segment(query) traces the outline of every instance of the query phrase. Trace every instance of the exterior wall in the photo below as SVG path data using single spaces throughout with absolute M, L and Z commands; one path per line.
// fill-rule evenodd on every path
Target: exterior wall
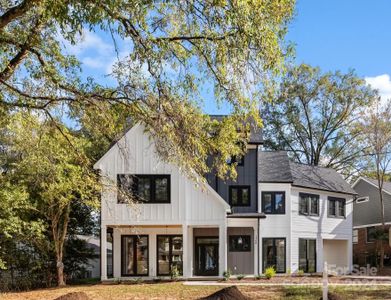
M 228 267 L 234 274 L 254 274 L 254 254 L 255 250 L 254 239 L 254 229 L 247 227 L 228 227 L 227 231 L 228 235 L 228 245 L 227 249 L 228 253 L 228 257 L 227 261 Z M 229 237 L 232 235 L 249 235 L 251 238 L 251 251 L 245 252 L 231 252 L 229 248 Z
M 104 188 L 102 193 L 101 210 L 102 225 L 129 225 L 184 224 L 220 224 L 225 222 L 226 212 L 229 207 L 214 190 L 207 185 L 200 187 L 181 173 L 177 167 L 161 161 L 156 153 L 154 144 L 145 132 L 143 125 L 135 125 L 118 143 L 111 148 L 94 167 L 100 169 Z M 138 204 L 130 205 L 117 203 L 117 193 L 116 186 L 117 174 L 171 174 L 171 204 Z
M 244 166 L 237 166 L 237 177 L 235 181 L 229 180 L 226 181 L 216 178 L 215 174 L 211 173 L 207 174 L 206 177 L 209 184 L 212 188 L 216 190 L 219 195 L 228 203 L 229 201 L 229 185 L 250 185 L 251 202 L 251 206 L 240 206 L 232 208 L 233 212 L 257 212 L 257 149 L 248 149 L 248 151 L 244 157 Z
M 360 226 L 374 224 L 381 224 L 381 206 L 378 188 L 367 182 L 361 179 L 357 183 L 354 187 L 354 190 L 358 193 L 360 197 L 369 197 L 369 201 L 360 203 L 354 202 L 354 209 L 353 226 Z M 391 195 L 384 193 L 385 222 L 391 222 Z

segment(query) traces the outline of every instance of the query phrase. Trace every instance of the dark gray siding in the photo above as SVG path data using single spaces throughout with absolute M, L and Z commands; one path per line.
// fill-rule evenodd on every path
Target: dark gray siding
M 251 235 L 251 251 L 247 252 L 233 252 L 229 251 L 229 245 L 227 250 L 228 252 L 227 258 L 228 268 L 235 274 L 246 274 L 244 275 L 254 274 L 254 232 L 253 228 L 241 227 L 242 228 L 234 227 L 230 227 L 227 229 L 228 239 L 228 244 L 230 235 Z
M 257 212 L 257 149 L 250 149 L 247 153 L 244 158 L 244 166 L 237 166 L 237 175 L 236 181 L 228 180 L 226 182 L 220 179 L 217 179 L 215 175 L 211 173 L 206 175 L 206 178 L 210 186 L 215 189 L 222 198 L 229 204 L 229 185 L 250 185 L 251 202 L 251 206 L 241 207 L 233 207 L 233 212 Z
M 360 180 L 358 184 L 353 188 L 359 195 L 359 197 L 369 197 L 369 202 L 356 203 L 355 201 L 353 208 L 353 226 L 367 225 L 381 223 L 381 207 L 379 194 L 377 188 L 370 184 L 362 180 Z M 385 215 L 385 222 L 391 222 L 391 196 L 384 193 Z

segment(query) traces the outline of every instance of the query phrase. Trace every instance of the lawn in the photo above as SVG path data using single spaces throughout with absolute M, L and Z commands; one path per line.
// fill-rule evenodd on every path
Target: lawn
M 146 299 L 196 299 L 203 296 L 206 296 L 222 288 L 217 286 L 188 286 L 178 283 L 137 284 L 102 285 L 102 284 L 78 286 L 71 286 L 63 288 L 57 288 L 37 290 L 28 292 L 1 294 L 0 299 L 9 300 L 19 300 L 24 299 L 33 300 L 54 299 L 59 296 L 70 292 L 79 291 L 84 291 L 92 300 L 122 300 L 135 299 L 139 300 Z M 319 299 L 322 290 L 318 287 L 300 287 L 240 286 L 239 289 L 246 295 L 254 299 L 260 299 L 275 300 L 279 299 L 302 300 L 310 300 Z M 386 286 L 382 287 L 379 286 L 375 287 L 341 287 L 331 288 L 331 291 L 335 292 L 342 296 L 342 299 L 361 299 L 365 300 L 376 299 L 391 299 L 391 286 Z

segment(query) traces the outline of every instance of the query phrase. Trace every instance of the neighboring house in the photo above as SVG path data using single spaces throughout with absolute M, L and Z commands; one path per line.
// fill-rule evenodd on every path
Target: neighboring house
M 224 182 L 212 174 L 205 175 L 208 183 L 204 185 L 197 184 L 181 173 L 176 165 L 168 164 L 160 160 L 155 151 L 154 143 L 141 124 L 136 124 L 93 166 L 101 171 L 103 187 L 101 205 L 101 266 L 108 266 L 107 246 L 106 242 L 109 233 L 113 238 L 113 278 L 125 278 L 130 276 L 151 278 L 169 276 L 174 265 L 184 278 L 203 276 L 222 276 L 224 271 L 230 269 L 236 274 L 252 275 L 261 273 L 269 266 L 274 266 L 279 273 L 291 271 L 322 272 L 324 259 L 337 266 L 350 269 L 352 262 L 352 234 L 352 200 L 355 193 L 335 170 L 301 165 L 290 162 L 285 152 L 261 152 L 262 138 L 259 130 L 253 128 L 247 154 L 238 163 L 238 180 Z M 116 186 L 134 191 L 145 202 L 136 204 L 121 203 L 122 198 Z M 107 267 L 102 267 L 101 280 L 108 279 Z
M 364 266 L 368 264 L 376 266 L 377 250 L 376 251 L 377 245 L 375 237 L 376 229 L 381 228 L 382 223 L 381 212 L 381 205 L 377 180 L 368 178 L 360 177 L 352 186 L 359 196 L 354 202 L 353 225 L 353 251 L 354 263 Z M 383 194 L 385 213 L 385 218 L 386 228 L 388 231 L 391 224 L 391 182 L 384 182 L 383 190 Z M 390 265 L 391 263 L 391 248 L 388 242 L 385 246 L 385 264 Z

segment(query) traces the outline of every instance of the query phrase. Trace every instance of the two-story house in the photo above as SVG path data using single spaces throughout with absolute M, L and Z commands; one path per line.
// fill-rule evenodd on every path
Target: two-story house
M 381 204 L 377 180 L 369 178 L 361 177 L 356 180 L 352 186 L 359 196 L 354 202 L 353 225 L 353 253 L 354 263 L 364 267 L 368 264 L 373 266 L 377 266 L 378 246 L 376 237 L 377 229 L 382 229 Z M 391 225 L 391 182 L 384 182 L 383 189 L 383 193 L 386 229 L 390 235 L 389 229 Z M 384 243 L 385 257 L 384 265 L 391 265 L 391 248 L 390 243 Z
M 185 278 L 201 276 L 222 276 L 223 272 L 229 269 L 236 274 L 252 275 L 261 273 L 270 265 L 281 273 L 290 271 L 321 272 L 324 260 L 341 267 L 351 268 L 352 199 L 355 193 L 339 174 L 330 169 L 300 165 L 290 162 L 285 152 L 261 152 L 262 138 L 259 131 L 253 128 L 247 153 L 238 163 L 238 176 L 236 181 L 222 181 L 212 174 L 206 174 L 207 183 L 201 186 L 181 173 L 178 167 L 161 161 L 156 153 L 153 139 L 148 136 L 142 124 L 136 124 L 94 165 L 101 173 L 103 187 L 101 201 L 101 280 L 108 280 L 106 265 L 113 265 L 113 278 L 143 277 L 150 278 L 169 276 L 174 267 Z M 141 201 L 133 204 L 123 203 L 118 187 L 131 189 Z M 108 263 L 106 242 L 109 234 L 112 241 L 112 262 Z

